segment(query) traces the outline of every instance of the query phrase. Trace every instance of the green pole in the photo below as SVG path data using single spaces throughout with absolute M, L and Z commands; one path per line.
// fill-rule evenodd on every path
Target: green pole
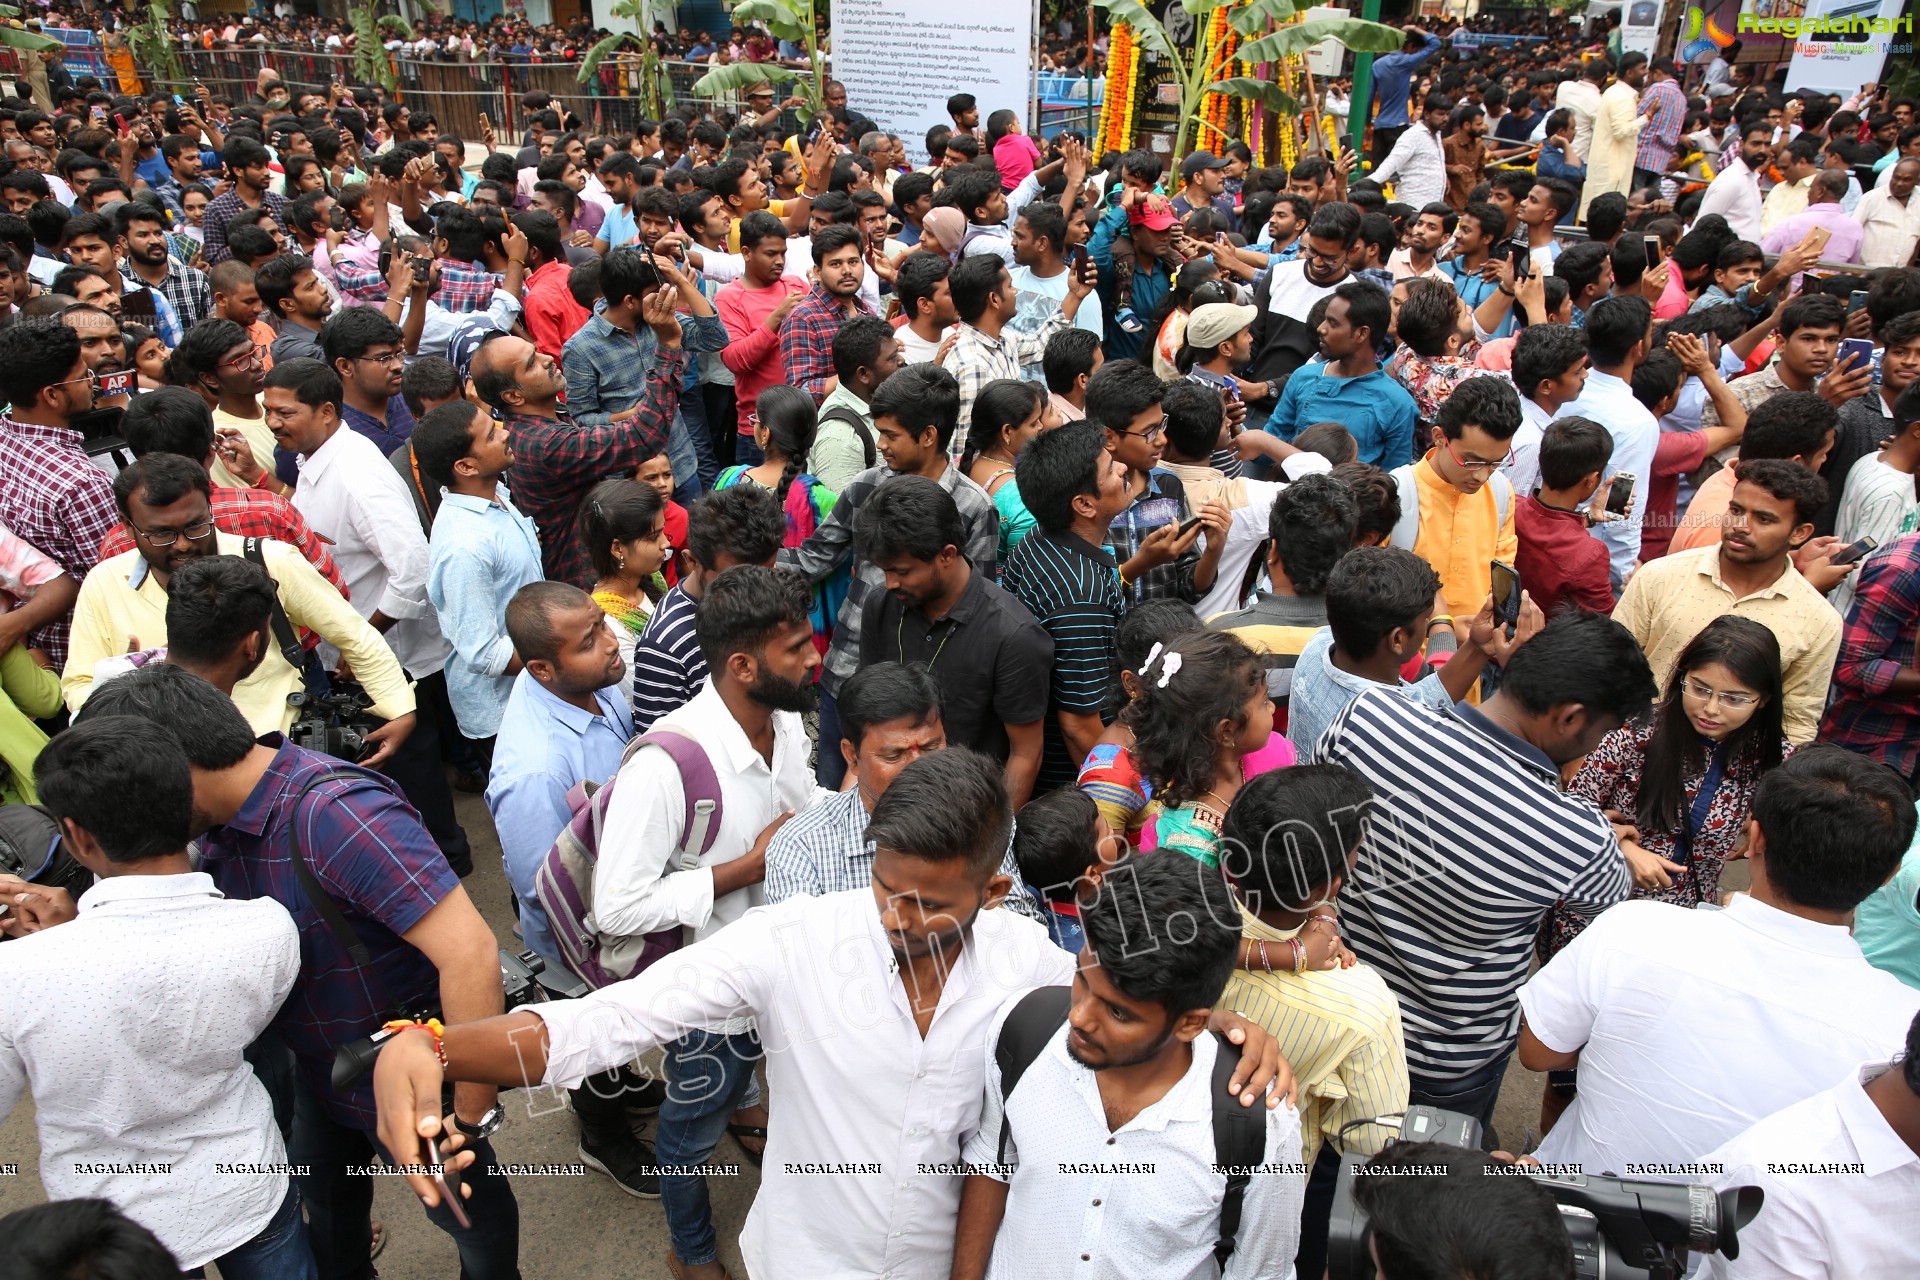
M 1351 149 L 1358 155 L 1363 155 L 1362 150 L 1366 125 L 1369 119 L 1372 94 L 1372 71 L 1374 56 L 1370 52 L 1356 55 L 1351 102 L 1351 112 L 1349 120 Z M 1380 0 L 1363 0 L 1362 17 L 1368 21 L 1378 21 L 1380 13 Z

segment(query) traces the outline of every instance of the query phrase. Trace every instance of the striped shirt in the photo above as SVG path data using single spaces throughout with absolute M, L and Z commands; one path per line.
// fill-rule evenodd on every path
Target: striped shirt
M 1368 690 L 1353 700 L 1332 723 L 1320 743 L 1318 760 L 1351 768 L 1371 785 L 1377 802 L 1355 869 L 1339 895 L 1348 942 L 1363 961 L 1375 966 L 1400 1000 L 1410 1072 L 1428 1082 L 1463 1077 L 1506 1053 L 1516 1041 L 1520 1011 L 1516 993 L 1527 976 L 1534 937 L 1556 900 L 1587 918 L 1626 898 L 1630 886 L 1625 860 L 1609 823 L 1591 803 L 1561 792 L 1558 772 L 1545 754 L 1503 730 L 1473 707 L 1429 710 L 1390 690 Z
M 1074 783 L 1081 762 L 1070 758 L 1058 718 L 1060 713 L 1107 716 L 1117 688 L 1116 629 L 1126 605 L 1112 551 L 1094 546 L 1070 531 L 1035 530 L 1015 548 L 1002 575 L 1002 585 L 1027 607 L 1055 641 L 1044 750 L 1035 793 Z
M 1365 964 L 1349 968 L 1295 973 L 1235 969 L 1220 1002 L 1272 1034 L 1299 1082 L 1305 1164 L 1311 1168 L 1323 1144 L 1332 1143 L 1339 1152 L 1374 1155 L 1398 1135 L 1394 1128 L 1358 1124 L 1343 1138 L 1340 1131 L 1348 1124 L 1403 1113 L 1409 1100 L 1409 1081 L 1398 1002 L 1377 971 Z M 1296 934 L 1265 924 L 1242 906 L 1243 939 L 1265 943 L 1276 958 L 1291 953 L 1285 942 Z
M 815 584 L 825 581 L 854 554 L 854 524 L 861 504 L 894 473 L 882 464 L 859 473 L 840 493 L 831 511 L 802 545 L 778 552 L 778 565 L 799 571 Z M 869 600 L 886 589 L 885 575 L 873 564 L 857 558 L 845 600 L 839 610 L 821 674 L 821 684 L 829 694 L 837 694 L 842 684 L 858 670 L 862 624 Z M 999 513 L 991 496 L 949 462 L 937 481 L 955 499 L 964 531 L 963 555 L 989 580 L 996 578 L 998 565 Z M 636 702 L 636 723 L 641 719 Z
M 646 734 L 658 719 L 689 701 L 705 683 L 709 669 L 698 644 L 695 623 L 696 600 L 676 585 L 661 599 L 636 641 L 632 668 L 633 680 L 632 711 L 636 734 Z
M 1231 632 L 1262 657 L 1269 698 L 1283 715 L 1288 708 L 1295 670 L 1301 654 L 1316 633 L 1327 625 L 1324 596 L 1302 597 L 1261 592 L 1253 605 L 1241 611 L 1219 614 L 1208 620 L 1209 629 Z M 1284 731 L 1286 722 L 1283 718 L 1279 726 Z

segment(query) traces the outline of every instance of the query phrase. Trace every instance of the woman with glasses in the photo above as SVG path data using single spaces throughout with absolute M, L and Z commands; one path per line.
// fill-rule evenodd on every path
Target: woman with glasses
M 1664 696 L 1648 717 L 1610 733 L 1586 759 L 1568 788 L 1601 808 L 1622 814 L 1637 833 L 1622 843 L 1634 884 L 1632 896 L 1690 907 L 1717 903 L 1721 872 L 1726 861 L 1743 855 L 1752 797 L 1759 780 L 1792 752 L 1782 730 L 1782 660 L 1778 640 L 1766 625 L 1737 615 L 1725 615 L 1708 624 L 1683 650 Z M 1557 908 L 1541 938 L 1550 955 L 1578 934 L 1586 921 Z

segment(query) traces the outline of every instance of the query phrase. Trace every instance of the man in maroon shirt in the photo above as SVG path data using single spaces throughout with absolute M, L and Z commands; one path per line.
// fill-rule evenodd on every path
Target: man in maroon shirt
M 1601 486 L 1613 449 L 1613 438 L 1606 428 L 1586 418 L 1565 416 L 1545 429 L 1539 451 L 1540 487 L 1538 494 L 1520 497 L 1514 513 L 1518 545 L 1515 568 L 1534 603 L 1549 617 L 1565 604 L 1610 613 L 1615 603 L 1610 584 L 1608 547 L 1589 532 L 1590 516 L 1579 509 Z

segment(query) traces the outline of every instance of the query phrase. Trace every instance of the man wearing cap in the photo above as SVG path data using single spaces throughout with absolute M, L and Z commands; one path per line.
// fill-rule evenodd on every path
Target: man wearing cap
M 1419 207 L 1445 200 L 1447 186 L 1444 135 L 1454 105 L 1450 100 L 1435 93 L 1426 98 L 1419 122 L 1404 131 L 1385 160 L 1368 176 L 1383 185 L 1390 180 L 1395 182 L 1394 201 Z
M 1180 169 L 1184 187 L 1170 202 L 1175 217 L 1182 220 L 1195 209 L 1211 206 L 1232 217 L 1236 214 L 1232 197 L 1224 194 L 1224 171 L 1231 162 L 1207 150 L 1195 150 L 1185 158 Z
M 1167 198 L 1128 186 L 1101 217 L 1087 245 L 1090 259 L 1098 271 L 1097 291 L 1105 313 L 1110 319 L 1103 345 L 1108 360 L 1137 358 L 1154 336 L 1146 331 L 1145 318 L 1151 316 L 1172 287 L 1172 273 L 1181 263 L 1170 247 L 1170 233 L 1178 223 Z M 1130 237 L 1134 253 L 1129 258 L 1114 253 L 1114 240 L 1123 236 Z

